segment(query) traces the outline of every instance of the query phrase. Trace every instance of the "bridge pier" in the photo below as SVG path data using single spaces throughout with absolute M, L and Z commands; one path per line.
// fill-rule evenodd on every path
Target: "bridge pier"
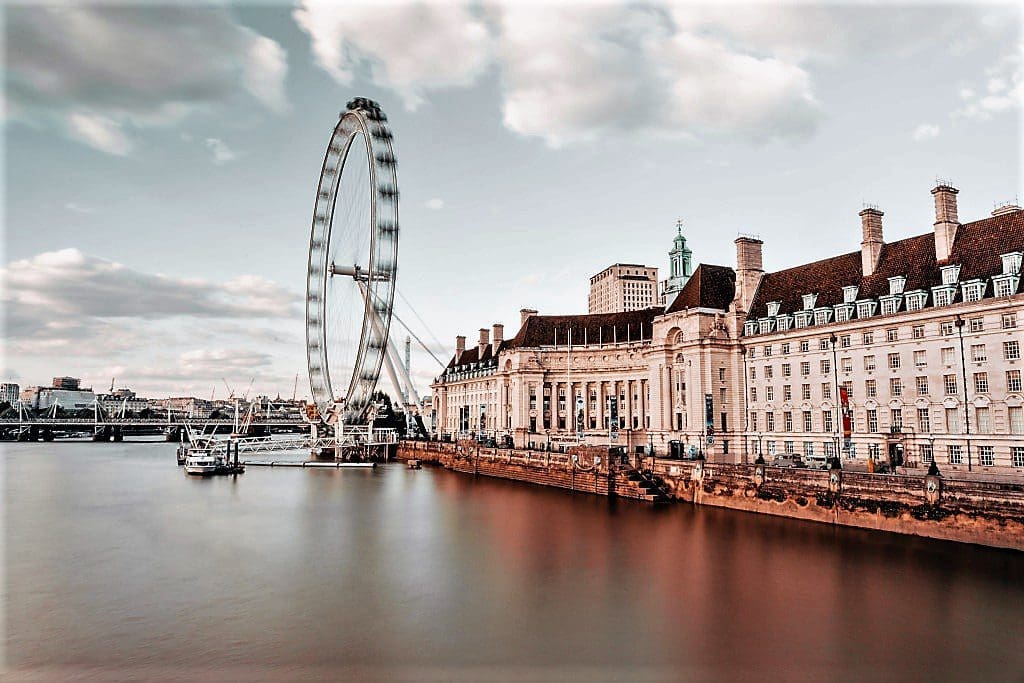
M 121 427 L 113 427 L 111 439 L 114 442 L 123 442 L 123 433 Z

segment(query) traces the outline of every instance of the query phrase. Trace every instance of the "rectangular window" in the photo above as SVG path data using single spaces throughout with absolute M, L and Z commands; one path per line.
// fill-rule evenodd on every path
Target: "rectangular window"
M 952 396 L 957 394 L 957 378 L 955 374 L 948 374 L 943 376 L 945 395 Z
M 783 401 L 792 401 L 792 385 L 783 385 Z
M 920 449 L 921 459 L 923 463 L 927 464 L 931 463 L 934 457 L 933 446 L 930 444 L 921 444 Z
M 793 424 L 792 413 L 789 411 L 784 411 L 784 431 L 789 432 L 793 432 Z
M 890 411 L 890 422 L 891 428 L 895 431 L 902 431 L 903 426 L 902 415 L 902 409 L 896 408 L 892 408 Z
M 781 344 L 781 353 L 784 355 L 788 355 L 790 352 L 790 342 L 786 342 Z
M 1019 468 L 1024 467 L 1024 446 L 1011 446 L 1011 462 L 1013 467 Z
M 813 430 L 812 419 L 812 415 L 810 411 L 803 411 L 802 418 L 803 416 L 803 431 L 807 432 L 811 432 Z
M 1017 327 L 1017 321 L 1015 313 L 1006 313 L 1001 316 L 1001 325 L 1002 329 L 1012 329 Z
M 894 397 L 901 397 L 903 392 L 902 382 L 901 378 L 890 378 L 890 395 Z
M 881 299 L 881 311 L 883 315 L 888 315 L 896 313 L 899 307 L 900 301 L 900 297 L 886 297 Z
M 900 353 L 889 353 L 888 356 L 888 365 L 889 369 L 899 369 L 901 366 L 900 357 Z
M 757 376 L 756 367 L 751 366 L 749 370 L 749 376 L 751 380 L 757 380 Z
M 973 374 L 975 393 L 988 393 L 989 389 L 989 384 L 987 372 L 978 372 Z
M 758 431 L 758 415 L 756 411 L 750 411 L 749 415 L 750 421 L 750 429 L 755 432 Z
M 918 428 L 919 433 L 926 433 L 931 431 L 930 413 L 928 408 L 917 408 Z
M 823 338 L 819 340 L 819 350 L 828 350 L 830 347 L 830 342 L 828 338 Z
M 958 444 L 951 444 L 947 446 L 948 460 L 949 464 L 962 464 L 962 446 Z
M 972 362 L 982 362 L 987 361 L 987 348 L 985 344 L 976 344 L 970 346 L 971 354 L 971 358 Z
M 877 391 L 876 380 L 870 379 L 865 381 L 865 395 L 869 398 L 873 398 L 877 396 Z
M 873 409 L 868 409 L 867 412 L 868 432 L 878 432 L 878 421 L 877 410 Z
M 982 434 L 991 434 L 991 424 L 990 409 L 987 407 L 976 407 L 975 413 L 977 433 Z
M 1003 342 L 1003 355 L 1005 360 L 1020 360 L 1020 345 L 1017 340 Z
M 945 408 L 946 428 L 947 433 L 952 434 L 958 434 L 960 433 L 958 408 Z
M 851 345 L 851 336 L 848 334 L 840 336 L 840 348 L 849 348 Z
M 969 329 L 971 333 L 979 332 L 983 331 L 984 327 L 984 319 L 981 317 L 977 317 L 969 319 Z
M 913 355 L 915 367 L 922 368 L 927 366 L 927 356 L 925 350 L 915 350 Z
M 785 377 L 791 377 L 791 365 L 787 363 L 782 364 L 782 375 Z
M 784 441 L 784 450 L 786 454 L 793 454 L 795 451 L 795 441 Z
M 867 371 L 873 371 L 876 367 L 875 356 L 871 355 L 869 356 L 865 356 L 863 360 L 864 364 L 864 369 Z
M 924 325 L 914 325 L 912 328 L 912 339 L 921 339 L 925 337 L 924 329 Z
M 890 328 L 886 330 L 886 337 L 888 342 L 898 341 L 898 328 Z
M 725 381 L 725 368 L 719 368 L 719 381 Z
M 750 387 L 749 396 L 750 394 L 750 401 L 755 403 L 758 399 L 757 398 L 757 387 Z
M 814 456 L 814 447 L 813 442 L 805 442 L 805 456 L 809 458 Z
M 763 355 L 769 358 L 772 354 L 772 349 L 773 347 L 769 345 L 770 346 L 765 346 L 763 349 Z
M 820 361 L 820 370 L 821 374 L 827 374 L 831 373 L 831 359 L 824 359 Z
M 935 306 L 946 306 L 951 302 L 952 296 L 952 290 L 948 288 L 935 288 L 933 291 L 933 299 Z
M 811 389 L 810 384 L 801 384 L 801 392 L 802 400 L 810 400 L 811 396 Z
M 766 401 L 774 401 L 774 386 L 767 386 L 765 390 L 766 392 Z
M 984 290 L 984 283 L 971 283 L 962 285 L 963 297 L 964 302 L 975 302 L 981 300 Z
M 1014 406 L 1008 407 L 1008 414 L 1009 430 L 1011 434 L 1018 435 L 1024 434 L 1024 407 Z
M 873 332 L 864 332 L 862 336 L 862 344 L 869 345 L 873 343 Z
M 851 372 L 853 368 L 852 358 L 847 357 L 840 359 L 841 369 L 844 372 Z
M 1022 392 L 1021 372 L 1020 370 L 1010 370 L 1006 372 L 1006 377 L 1007 391 L 1017 393 Z
M 800 342 L 800 351 L 803 352 L 808 352 L 809 350 L 809 342 L 808 340 L 804 340 Z
M 829 410 L 822 411 L 822 416 L 823 430 L 826 432 L 834 432 L 834 427 L 833 412 Z
M 853 389 L 853 381 L 843 381 L 842 386 L 847 392 L 847 396 L 848 400 L 852 401 L 854 396 Z
M 801 362 L 800 367 L 801 376 L 806 376 L 810 374 L 810 363 L 805 361 L 806 362 Z
M 822 398 L 828 400 L 832 399 L 832 383 L 826 382 L 821 384 L 822 392 Z
M 880 456 L 880 445 L 876 443 L 868 444 L 868 458 L 877 460 Z
M 766 427 L 767 431 L 772 432 L 775 430 L 775 417 L 773 412 L 766 412 Z
M 764 369 L 764 375 L 766 379 L 772 379 L 773 377 L 773 366 L 765 366 Z
M 990 445 L 981 445 L 979 448 L 979 460 L 981 465 L 984 466 L 990 467 L 994 465 L 994 447 Z
M 947 321 L 940 323 L 940 334 L 944 336 L 949 336 L 953 334 L 954 328 L 952 321 Z
M 943 347 L 941 350 L 941 360 L 944 365 L 951 365 L 955 363 L 955 351 L 954 347 Z
M 929 391 L 929 381 L 927 376 L 918 376 L 915 378 L 916 390 L 917 395 L 923 396 L 928 395 Z

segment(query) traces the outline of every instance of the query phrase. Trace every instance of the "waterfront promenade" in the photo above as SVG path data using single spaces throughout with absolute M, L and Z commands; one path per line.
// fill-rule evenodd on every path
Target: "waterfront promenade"
M 830 524 L 1024 550 L 1024 483 L 990 482 L 928 476 L 923 469 L 919 475 L 881 475 L 839 470 L 817 470 L 648 458 L 636 469 L 634 461 L 611 463 L 605 448 L 585 447 L 570 449 L 568 453 L 514 449 L 489 448 L 472 441 L 446 442 L 407 441 L 400 443 L 399 458 L 434 462 L 457 472 L 508 479 L 594 494 L 652 501 L 663 497 L 676 501 Z M 644 474 L 652 485 L 645 487 L 637 474 Z

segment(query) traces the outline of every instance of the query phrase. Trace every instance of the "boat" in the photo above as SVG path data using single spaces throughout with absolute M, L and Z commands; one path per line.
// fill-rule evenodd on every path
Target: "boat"
M 186 473 L 190 475 L 209 476 L 217 473 L 219 465 L 218 459 L 211 453 L 209 449 L 195 448 L 189 450 L 186 456 L 184 465 Z
M 408 462 L 408 469 L 421 469 L 421 464 L 420 460 L 416 459 L 409 459 Z

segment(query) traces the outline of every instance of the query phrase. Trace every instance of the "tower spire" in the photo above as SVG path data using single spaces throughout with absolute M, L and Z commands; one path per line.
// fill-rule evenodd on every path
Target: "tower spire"
M 691 261 L 692 251 L 687 247 L 686 238 L 682 234 L 683 221 L 680 217 L 676 222 L 677 234 L 673 240 L 673 246 L 669 253 L 670 259 L 670 275 L 664 286 L 666 305 L 670 305 L 672 301 L 689 279 L 691 272 Z

